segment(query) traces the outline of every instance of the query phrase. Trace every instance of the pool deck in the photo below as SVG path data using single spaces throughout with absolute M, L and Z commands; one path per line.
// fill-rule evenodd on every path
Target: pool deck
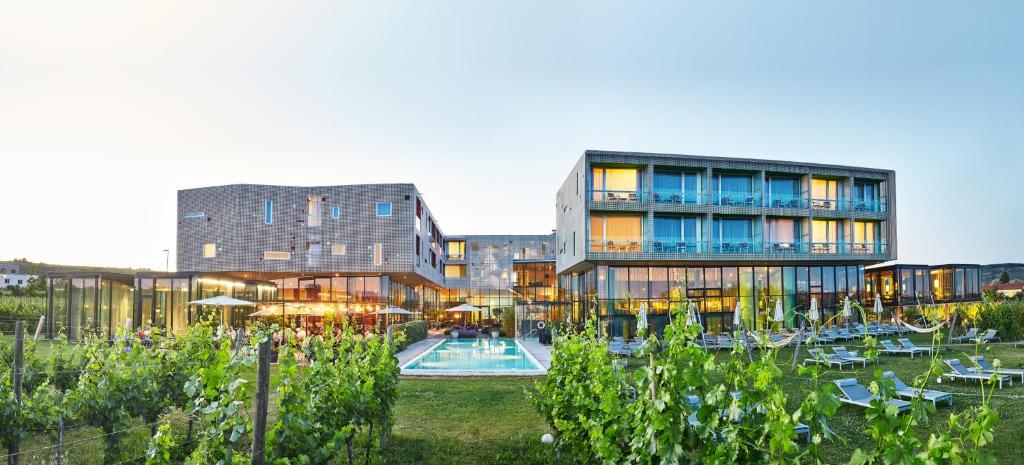
M 508 371 L 495 371 L 461 370 L 439 372 L 434 370 L 406 369 L 405 366 L 445 339 L 439 338 L 430 338 L 415 342 L 397 355 L 401 374 L 415 376 L 540 376 L 545 374 L 550 365 L 551 355 L 551 348 L 540 344 L 535 340 L 518 340 L 520 344 L 539 365 L 543 367 L 543 370 Z

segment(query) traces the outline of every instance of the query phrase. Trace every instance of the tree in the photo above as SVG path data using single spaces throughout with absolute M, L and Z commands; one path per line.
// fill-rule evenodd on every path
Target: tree
M 1008 273 L 1004 268 L 999 275 L 998 280 L 1000 284 L 1006 284 L 1010 282 L 1010 278 Z

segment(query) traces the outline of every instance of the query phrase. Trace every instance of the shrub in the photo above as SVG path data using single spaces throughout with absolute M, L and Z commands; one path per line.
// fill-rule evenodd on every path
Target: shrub
M 1019 340 L 1024 338 L 1024 302 L 1016 299 L 1011 299 L 994 302 L 986 302 L 982 304 L 978 314 L 977 323 L 980 328 L 998 330 L 998 335 L 1004 340 Z
M 395 350 L 397 352 L 403 350 L 410 345 L 415 342 L 423 340 L 427 338 L 427 332 L 428 326 L 426 321 L 421 320 L 414 321 L 392 326 L 396 337 L 400 334 L 404 335 L 404 339 L 399 342 Z

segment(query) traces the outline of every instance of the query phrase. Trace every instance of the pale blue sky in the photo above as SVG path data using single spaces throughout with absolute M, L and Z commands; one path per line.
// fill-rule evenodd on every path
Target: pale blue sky
M 1024 6 L 1018 2 L 621 2 L 285 2 L 87 2 L 3 2 L 0 26 L 0 184 L 5 194 L 0 219 L 0 258 L 21 257 L 52 262 L 163 268 L 163 248 L 174 248 L 176 189 L 239 182 L 307 185 L 412 181 L 420 187 L 446 233 L 545 233 L 554 227 L 554 193 L 579 155 L 589 148 L 737 156 L 870 166 L 897 170 L 900 262 L 1024 262 L 1024 197 L 1020 189 L 1024 158 Z

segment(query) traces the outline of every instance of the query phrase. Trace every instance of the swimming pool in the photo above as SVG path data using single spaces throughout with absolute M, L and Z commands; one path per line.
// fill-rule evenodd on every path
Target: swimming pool
M 533 356 L 517 341 L 508 338 L 482 339 L 446 339 L 433 346 L 404 365 L 401 370 L 402 374 L 471 375 L 477 374 L 486 375 L 539 375 L 547 373 Z

